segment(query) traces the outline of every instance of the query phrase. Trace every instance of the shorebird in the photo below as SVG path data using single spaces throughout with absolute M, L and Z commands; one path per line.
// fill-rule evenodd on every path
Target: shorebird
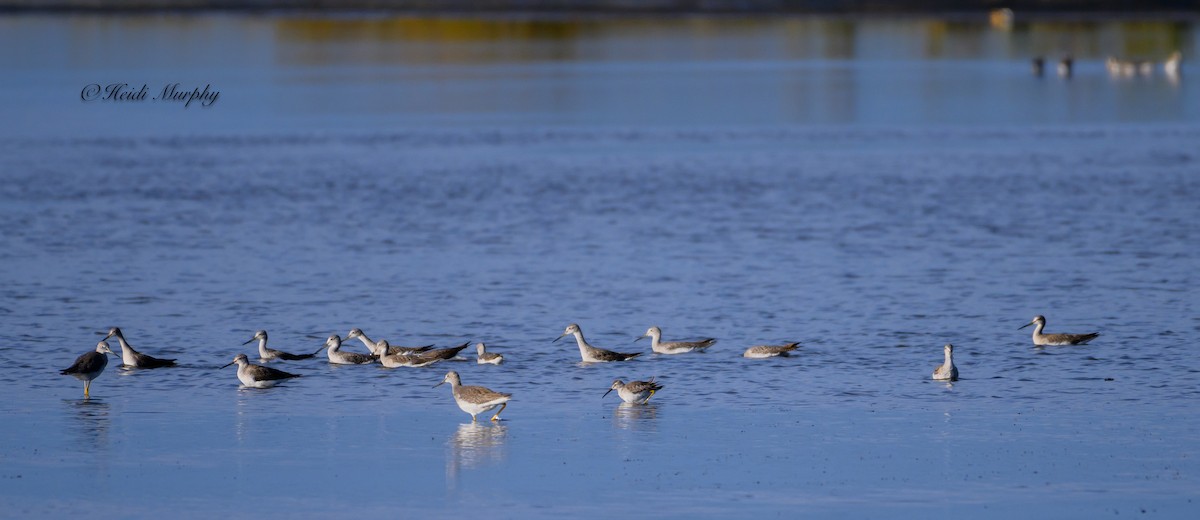
M 382 340 L 379 342 L 373 341 L 363 333 L 362 329 L 354 328 L 346 335 L 346 341 L 354 339 L 359 339 L 369 350 L 374 355 L 378 356 L 384 353 L 384 348 L 379 344 L 387 342 Z M 415 347 L 393 346 L 388 343 L 386 354 L 408 354 L 427 351 L 431 349 L 433 345 Z
M 254 388 L 269 388 L 281 381 L 292 378 L 300 377 L 300 375 L 286 372 L 269 367 L 249 363 L 247 355 L 238 353 L 233 361 L 221 367 L 222 369 L 234 364 L 238 364 L 237 376 L 241 383 L 247 387 Z
M 749 348 L 744 352 L 743 356 L 747 358 L 753 358 L 757 359 L 781 356 L 787 357 L 788 353 L 798 347 L 799 342 L 795 342 L 784 345 L 765 345 L 753 346 Z
M 110 348 L 109 344 L 104 341 L 100 341 L 94 350 L 79 356 L 71 366 L 60 371 L 61 375 L 70 375 L 85 383 L 85 398 L 90 397 L 90 383 L 103 372 L 108 363 L 107 354 L 115 354 Z
M 1045 61 L 1042 56 L 1038 56 L 1032 59 L 1031 66 L 1032 72 L 1034 76 L 1038 77 L 1042 77 L 1044 74 L 1044 69 Z
M 122 351 L 121 356 L 124 365 L 139 368 L 155 368 L 166 367 L 175 365 L 175 359 L 161 359 L 140 353 L 133 349 L 125 339 L 120 329 L 116 327 L 111 327 L 104 339 L 116 336 Z
M 321 348 L 323 349 L 328 348 L 327 355 L 330 362 L 336 364 L 366 364 L 375 362 L 376 356 L 352 352 L 343 352 L 339 350 L 342 342 L 341 338 L 336 334 L 330 336 Z M 318 353 L 322 349 L 318 349 Z
M 953 344 L 945 344 L 944 349 L 945 360 L 943 364 L 935 368 L 932 374 L 932 379 L 937 380 L 943 380 L 956 381 L 958 378 L 958 371 L 953 362 Z
M 1063 333 L 1049 334 L 1042 333 L 1046 323 L 1045 317 L 1037 314 L 1030 323 L 1022 326 L 1018 330 L 1022 329 L 1031 325 L 1036 325 L 1032 335 L 1033 344 L 1038 346 L 1079 345 L 1086 344 L 1093 339 L 1099 336 L 1099 333 L 1074 334 Z
M 1073 75 L 1073 57 L 1068 54 L 1060 60 L 1057 66 L 1057 72 L 1060 77 L 1069 78 Z
M 655 382 L 653 378 L 648 381 L 632 381 L 627 384 L 623 383 L 620 379 L 614 380 L 610 388 L 602 397 L 605 397 L 615 389 L 619 396 L 624 402 L 634 404 L 645 404 L 657 391 L 662 389 L 663 386 Z
M 500 354 L 486 352 L 486 348 L 484 343 L 481 342 L 476 345 L 477 355 L 477 364 L 493 364 L 498 365 L 502 363 L 504 359 L 502 355 Z
M 491 421 L 500 421 L 499 415 L 506 407 L 508 402 L 511 398 L 511 394 L 497 392 L 481 386 L 462 386 L 458 372 L 450 371 L 434 388 L 447 382 L 451 384 L 453 397 L 459 408 L 472 416 L 472 422 L 476 422 L 476 415 L 492 410 L 498 406 L 501 408 L 491 417 Z
M 1163 68 L 1164 72 L 1168 77 L 1177 78 L 1181 71 L 1182 54 L 1178 51 L 1174 51 L 1170 56 L 1163 64 Z
M 700 341 L 688 342 L 661 342 L 661 330 L 658 326 L 653 326 L 648 329 L 646 333 L 634 340 L 635 342 L 650 336 L 652 343 L 652 351 L 661 354 L 678 354 L 696 351 L 702 351 L 715 343 L 717 339 L 709 338 Z
M 557 341 L 563 337 L 573 334 L 577 342 L 583 362 L 600 362 L 623 361 L 628 360 L 640 355 L 642 353 L 620 353 L 591 346 L 585 340 L 578 324 L 570 324 L 562 335 L 555 339 L 552 343 Z
M 403 353 L 380 355 L 380 361 L 386 368 L 411 367 L 424 367 L 442 360 L 453 359 L 460 352 L 469 346 L 469 342 L 456 347 L 437 349 L 407 354 Z M 384 340 L 380 340 L 381 349 L 389 347 L 388 343 Z
M 258 330 L 252 338 L 242 345 L 248 344 L 256 340 L 259 341 L 258 349 L 261 360 L 267 361 L 275 359 L 290 360 L 300 360 L 312 358 L 321 351 L 318 349 L 315 353 L 305 354 L 293 354 L 273 349 L 267 348 L 268 335 L 265 330 Z

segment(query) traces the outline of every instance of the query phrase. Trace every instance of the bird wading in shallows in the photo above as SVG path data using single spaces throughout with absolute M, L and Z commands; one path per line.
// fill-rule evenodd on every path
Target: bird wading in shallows
M 124 365 L 130 367 L 149 369 L 173 366 L 176 364 L 174 359 L 162 359 L 143 354 L 137 351 L 126 341 L 120 328 L 116 327 L 111 327 L 104 339 L 115 336 L 117 339 L 121 348 L 121 357 Z
M 441 382 L 433 386 L 436 387 L 446 383 L 451 383 L 453 397 L 459 408 L 472 416 L 472 422 L 476 422 L 476 415 L 492 410 L 497 407 L 501 408 L 492 416 L 491 421 L 500 421 L 499 415 L 506 407 L 508 402 L 511 398 L 511 394 L 497 392 L 481 386 L 463 386 L 458 373 L 454 371 L 449 371 Z
M 223 369 L 234 364 L 238 364 L 237 375 L 240 382 L 247 387 L 254 388 L 269 388 L 284 380 L 301 376 L 268 367 L 249 363 L 248 358 L 245 354 L 237 354 L 232 362 L 221 367 Z
M 94 351 L 88 352 L 78 357 L 72 365 L 66 369 L 61 370 L 60 375 L 70 375 L 84 382 L 85 398 L 90 397 L 90 383 L 102 373 L 108 364 L 108 354 L 116 355 L 105 341 L 100 341 Z
M 648 381 L 632 381 L 626 385 L 622 380 L 618 379 L 612 383 L 609 390 L 602 397 L 606 396 L 614 390 L 618 391 L 618 395 L 624 402 L 634 404 L 644 404 L 658 391 L 664 387 L 657 383 L 652 379 Z

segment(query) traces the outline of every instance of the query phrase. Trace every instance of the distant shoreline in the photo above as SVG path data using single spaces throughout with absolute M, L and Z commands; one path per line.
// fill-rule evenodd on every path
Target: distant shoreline
M 779 15 L 853 16 L 860 17 L 933 16 L 954 19 L 979 18 L 1000 7 L 1012 7 L 1015 20 L 1200 19 L 1200 0 L 1167 0 L 1131 2 L 1116 0 L 1020 0 L 1007 2 L 995 0 L 635 0 L 342 0 L 335 2 L 327 0 L 0 0 L 0 14 L 158 14 L 229 13 L 357 16 L 386 15 L 392 16 L 557 18 L 691 16 L 744 17 Z

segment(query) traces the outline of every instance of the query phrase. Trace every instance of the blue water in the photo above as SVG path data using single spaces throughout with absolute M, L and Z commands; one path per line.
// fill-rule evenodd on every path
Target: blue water
M 549 110 L 579 124 L 500 124 L 475 108 L 426 128 L 382 127 L 373 116 L 301 114 L 291 129 L 278 116 L 210 111 L 211 126 L 161 134 L 151 105 L 113 126 L 130 132 L 88 138 L 48 116 L 40 131 L 0 139 L 0 367 L 0 516 L 30 518 L 88 514 L 98 517 L 414 516 L 589 517 L 793 516 L 883 518 L 962 514 L 974 518 L 1144 516 L 1191 518 L 1199 500 L 1200 363 L 1195 355 L 1200 219 L 1195 83 L 1169 87 L 1161 75 L 1132 85 L 1180 89 L 1179 112 L 1125 119 L 995 121 L 996 115 L 951 125 L 934 116 L 913 124 L 727 121 L 711 110 L 690 125 L 686 114 L 588 124 L 583 112 Z M 458 360 L 415 370 L 331 365 L 322 359 L 274 365 L 305 376 L 269 390 L 241 389 L 229 362 L 256 329 L 267 329 L 274 348 L 303 353 L 354 327 L 398 344 L 484 342 L 509 360 L 499 367 Z M 178 368 L 141 371 L 109 367 L 82 401 L 80 382 L 58 374 L 114 325 L 143 353 L 180 359 Z M 515 394 L 501 424 L 472 424 L 437 383 L 452 368 L 470 383 Z M 581 366 L 575 345 L 550 342 L 574 321 L 598 347 L 647 353 L 628 363 Z M 669 339 L 718 337 L 710 353 L 658 357 L 633 340 L 653 324 Z M 1021 324 L 1044 313 L 1050 332 L 1102 332 L 1090 346 L 1034 348 Z M 651 378 L 665 386 L 645 407 L 627 407 L 605 392 L 613 379 Z M 1038 79 L 985 56 L 983 70 L 1013 69 L 1013 79 L 1063 89 L 1112 81 L 1106 76 Z M 953 343 L 962 379 L 952 385 L 929 380 L 944 343 Z M 802 341 L 791 358 L 745 360 L 745 346 Z M 294 47 L 263 44 L 245 51 L 288 56 Z M 333 120 L 362 123 L 358 129 L 309 127 Z M 1138 98 L 1113 112 L 1154 105 L 1163 98 Z M 20 69 L 19 78 L 54 82 L 35 69 Z M 71 34 L 111 22 L 84 19 Z M 633 100 L 652 88 L 631 78 Z M 573 68 L 574 58 L 539 66 Z M 974 92 L 947 102 L 970 104 Z

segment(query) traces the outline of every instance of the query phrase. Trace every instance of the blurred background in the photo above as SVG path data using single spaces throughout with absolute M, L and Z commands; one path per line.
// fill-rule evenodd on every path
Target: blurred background
M 298 2 L 45 2 L 0 0 L 10 14 L 0 16 L 0 85 L 7 94 L 1 102 L 10 121 L 0 135 L 65 135 L 324 131 L 476 126 L 883 125 L 975 125 L 1182 122 L 1200 117 L 1196 83 L 1184 81 L 1189 61 L 1198 54 L 1195 2 L 1137 2 L 1138 11 L 1047 11 L 1073 2 L 1026 2 L 1011 10 L 957 2 L 958 11 L 935 11 L 946 2 L 337 2 L 330 11 L 301 9 L 325 4 Z M 80 102 L 85 85 L 125 83 L 157 93 L 169 84 L 220 92 L 210 109 L 159 103 Z M 1167 62 L 1178 51 L 1179 72 L 1172 73 Z M 1072 61 L 1069 75 L 1059 69 L 1065 59 Z M 1035 74 L 1034 60 L 1041 58 L 1044 68 Z M 893 14 L 906 5 L 915 10 Z

